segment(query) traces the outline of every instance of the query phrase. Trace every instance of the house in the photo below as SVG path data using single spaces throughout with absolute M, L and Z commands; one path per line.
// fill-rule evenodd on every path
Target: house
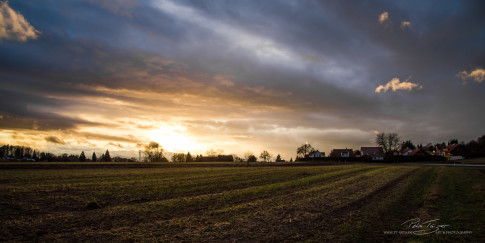
M 447 157 L 448 160 L 456 160 L 465 158 L 463 156 L 465 152 L 465 146 L 461 144 L 450 144 L 452 145 L 448 145 L 444 150 L 443 148 L 443 152 L 442 156 Z
M 449 154 L 449 156 L 464 156 L 465 152 L 465 146 L 461 144 L 453 144 L 448 146 L 447 147 L 447 151 Z
M 201 156 L 200 158 L 200 162 L 234 162 L 234 156 L 232 155 L 218 155 L 217 157 L 215 156 Z
M 362 155 L 360 150 L 355 150 L 353 153 L 353 157 L 361 157 Z
M 353 150 L 351 149 L 347 149 L 347 148 L 345 149 L 333 149 L 330 155 L 330 157 L 344 157 L 342 158 L 351 157 L 353 154 Z
M 447 150 L 445 149 L 441 149 L 436 147 L 435 150 L 432 151 L 432 155 L 437 156 L 446 156 L 447 154 Z
M 384 152 L 382 148 L 383 147 L 361 147 L 361 152 L 362 156 L 364 156 L 372 158 L 372 160 L 384 160 Z
M 410 156 L 430 156 L 430 153 L 429 153 L 422 148 L 417 148 L 413 150 L 409 155 Z
M 406 148 L 400 151 L 400 153 L 401 156 L 410 156 L 410 153 L 414 150 L 410 148 Z
M 320 152 L 317 150 L 315 151 L 313 151 L 309 153 L 307 157 L 310 158 L 324 158 L 325 156 L 325 152 Z

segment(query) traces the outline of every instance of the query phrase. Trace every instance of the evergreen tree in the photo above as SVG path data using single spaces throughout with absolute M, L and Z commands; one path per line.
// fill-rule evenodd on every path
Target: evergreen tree
M 96 162 L 97 161 L 97 157 L 95 152 L 93 152 L 92 159 L 93 162 Z
M 33 159 L 37 161 L 39 160 L 39 157 L 36 150 L 34 150 L 32 156 Z
M 448 145 L 458 144 L 459 143 L 458 139 L 451 139 L 448 143 Z
M 79 161 L 81 162 L 85 162 L 86 161 L 86 157 L 84 153 L 84 152 L 83 150 L 79 157 Z
M 186 156 L 186 162 L 193 162 L 194 160 L 191 154 L 190 153 L 189 151 Z
M 408 148 L 411 149 L 415 149 L 416 147 L 410 140 L 406 140 L 408 141 L 403 142 L 401 146 L 401 150 Z
M 112 162 L 112 159 L 111 158 L 108 150 L 106 150 L 105 154 L 103 156 L 103 161 L 106 162 Z

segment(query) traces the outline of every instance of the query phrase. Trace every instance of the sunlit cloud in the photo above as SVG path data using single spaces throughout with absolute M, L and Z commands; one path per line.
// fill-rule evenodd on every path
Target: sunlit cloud
M 386 92 L 390 89 L 395 92 L 395 91 L 400 90 L 412 91 L 414 89 L 421 89 L 424 87 L 423 86 L 416 83 L 408 82 L 410 81 L 406 80 L 402 82 L 397 78 L 393 78 L 393 79 L 384 85 L 380 85 L 375 89 L 375 93 L 379 93 L 382 91 Z
M 400 27 L 403 32 L 405 30 L 411 28 L 411 22 L 409 21 L 402 21 Z
M 8 1 L 0 2 L 0 40 L 3 39 L 13 40 L 21 42 L 25 42 L 29 39 L 35 39 L 39 37 L 40 31 L 36 30 L 20 13 L 15 11 L 8 5 Z
M 481 68 L 477 68 L 471 72 L 463 71 L 457 74 L 457 78 L 458 77 L 463 80 L 463 84 L 467 84 L 467 80 L 472 80 L 477 83 L 482 83 L 485 79 L 485 70 Z
M 380 14 L 378 18 L 379 23 L 383 24 L 383 25 L 387 26 L 387 25 L 390 21 L 389 17 L 389 13 L 388 12 L 384 12 Z

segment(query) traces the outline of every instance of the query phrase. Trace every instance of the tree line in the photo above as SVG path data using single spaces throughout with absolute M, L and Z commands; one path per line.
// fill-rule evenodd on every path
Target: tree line
M 136 162 L 140 160 L 134 157 L 128 158 L 118 157 L 120 156 L 111 157 L 108 149 L 98 157 L 95 152 L 89 157 L 82 151 L 80 155 L 66 154 L 58 155 L 48 152 L 40 151 L 27 146 L 7 145 L 0 146 L 0 158 L 4 161 L 14 161 L 67 162 Z M 438 149 L 442 150 L 448 146 L 456 144 L 463 147 L 463 156 L 468 158 L 481 157 L 485 157 L 485 134 L 477 138 L 466 143 L 457 139 L 450 139 L 446 144 L 445 142 L 433 144 L 429 143 L 425 145 L 421 144 L 416 145 L 410 140 L 401 141 L 400 136 L 396 133 L 380 133 L 376 135 L 375 143 L 379 146 L 382 147 L 386 155 L 405 149 L 422 149 L 430 151 Z M 211 149 L 206 152 L 206 157 L 201 154 L 194 156 L 189 152 L 185 153 L 174 153 L 170 160 L 164 156 L 164 149 L 157 142 L 151 142 L 144 147 L 143 153 L 144 155 L 142 162 L 201 162 L 213 157 L 213 162 L 221 158 L 223 151 L 222 149 Z M 233 161 L 238 162 L 257 162 L 259 157 L 261 162 L 285 162 L 278 153 L 273 161 L 273 155 L 266 150 L 263 150 L 258 157 L 250 151 L 245 152 L 243 158 L 233 155 Z M 317 151 L 310 144 L 306 143 L 299 146 L 296 150 L 297 156 L 295 161 L 308 157 L 311 153 Z M 294 162 L 292 157 L 289 162 Z
M 446 149 L 449 145 L 457 145 L 462 147 L 464 157 L 468 158 L 481 157 L 485 157 L 485 135 L 480 136 L 476 140 L 472 140 L 466 143 L 455 138 L 451 139 L 446 143 L 445 142 L 433 144 L 431 143 L 414 145 L 412 141 L 408 140 L 401 142 L 400 136 L 396 133 L 380 133 L 376 135 L 376 144 L 382 147 L 385 153 L 388 154 L 398 151 L 406 149 L 422 149 L 427 151 L 442 150 Z
M 32 161 L 45 162 L 137 162 L 136 158 L 124 158 L 119 156 L 111 157 L 108 149 L 98 157 L 95 152 L 89 157 L 87 157 L 83 150 L 79 155 L 69 154 L 56 155 L 50 152 L 42 152 L 27 146 L 7 145 L 9 144 L 0 146 L 0 159 L 8 161 L 23 161 L 28 162 Z
M 223 155 L 224 151 L 221 149 L 210 149 L 206 151 L 206 156 L 199 154 L 194 157 L 190 152 L 184 153 L 173 153 L 170 162 L 198 162 L 217 161 L 226 162 L 229 160 L 236 162 L 257 162 L 258 160 L 256 156 L 252 152 L 248 151 L 244 154 L 244 158 L 240 158 L 239 156 L 235 155 Z M 153 141 L 144 147 L 144 157 L 143 162 L 169 162 L 169 159 L 164 156 L 164 148 L 158 143 Z M 273 156 L 266 150 L 261 152 L 259 158 L 264 162 L 268 162 L 272 161 Z M 275 162 L 284 162 L 279 154 L 277 154 Z
M 410 140 L 402 141 L 400 136 L 396 133 L 376 133 L 375 143 L 382 148 L 386 156 L 392 156 L 405 149 L 422 149 L 426 151 L 444 150 L 451 145 L 463 146 L 463 156 L 466 158 L 485 157 L 485 135 L 480 136 L 476 140 L 472 140 L 466 143 L 455 138 L 448 140 L 447 144 L 445 142 L 433 144 L 428 142 L 426 145 L 420 144 L 416 145 Z M 296 160 L 306 160 L 309 156 L 309 155 L 317 150 L 309 144 L 305 143 L 298 147 L 296 150 L 297 155 Z

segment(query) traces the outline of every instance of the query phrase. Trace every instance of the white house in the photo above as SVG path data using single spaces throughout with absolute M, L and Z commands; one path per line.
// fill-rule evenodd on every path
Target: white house
M 308 157 L 311 158 L 324 158 L 325 156 L 325 152 L 320 152 L 317 150 L 315 151 L 313 151 L 309 153 Z

